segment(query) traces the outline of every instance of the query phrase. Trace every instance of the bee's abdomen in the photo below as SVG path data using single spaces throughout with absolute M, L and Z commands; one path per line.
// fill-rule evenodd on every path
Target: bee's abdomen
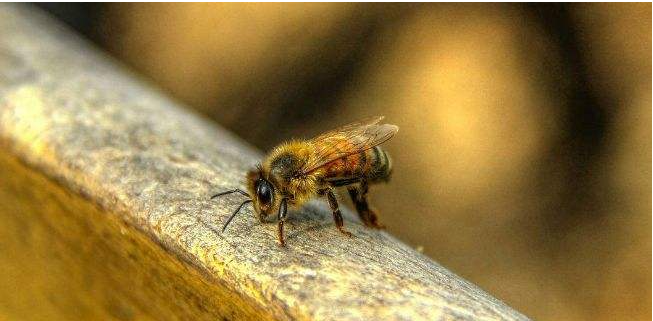
M 389 178 L 391 171 L 391 161 L 386 152 L 377 146 L 371 149 L 336 160 L 325 166 L 325 173 L 324 178 L 332 184 L 336 186 L 343 186 L 359 182 L 363 180 L 370 182 L 384 181 Z
M 366 160 L 366 164 L 364 174 L 365 179 L 370 182 L 379 181 L 383 181 L 388 180 L 391 174 L 392 170 L 392 163 L 390 158 L 386 152 L 378 146 L 377 146 L 365 152 Z

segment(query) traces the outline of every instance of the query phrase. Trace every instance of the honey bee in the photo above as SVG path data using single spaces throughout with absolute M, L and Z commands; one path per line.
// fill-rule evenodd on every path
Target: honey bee
M 378 146 L 390 139 L 398 132 L 398 127 L 390 124 L 378 124 L 384 117 L 374 117 L 343 126 L 308 140 L 293 140 L 275 147 L 255 169 L 248 172 L 246 177 L 247 191 L 236 189 L 230 190 L 213 195 L 211 199 L 236 192 L 249 198 L 242 203 L 225 222 L 222 232 L 246 204 L 252 204 L 259 221 L 264 222 L 269 215 L 276 213 L 278 225 L 278 239 L 281 246 L 285 246 L 284 235 L 284 224 L 287 219 L 288 207 L 297 208 L 310 199 L 319 196 L 325 197 L 331 209 L 336 226 L 344 235 L 352 236 L 343 226 L 343 221 L 334 189 L 346 187 L 361 220 L 367 227 L 382 228 L 375 211 L 370 208 L 368 201 L 368 185 L 388 181 L 392 171 L 392 164 L 388 154 Z

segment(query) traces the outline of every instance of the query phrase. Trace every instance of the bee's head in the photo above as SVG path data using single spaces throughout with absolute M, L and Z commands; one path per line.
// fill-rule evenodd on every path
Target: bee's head
M 275 186 L 269 180 L 264 177 L 262 169 L 260 167 L 255 170 L 249 172 L 247 176 L 248 186 L 249 192 L 252 197 L 254 208 L 260 221 L 263 221 L 269 215 L 277 211 L 279 204 L 279 196 L 277 198 Z

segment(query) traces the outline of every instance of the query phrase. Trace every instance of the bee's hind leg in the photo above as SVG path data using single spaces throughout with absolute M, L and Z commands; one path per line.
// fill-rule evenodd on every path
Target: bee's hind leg
M 342 215 L 339 209 L 339 206 L 335 195 L 331 189 L 325 190 L 325 193 L 329 204 L 333 214 L 333 216 L 336 226 L 340 232 L 348 236 L 352 236 L 352 234 L 344 229 L 344 224 Z
M 378 222 L 378 217 L 373 209 L 370 208 L 367 197 L 368 191 L 368 184 L 364 181 L 358 186 L 352 186 L 348 187 L 348 191 L 357 211 L 360 218 L 366 226 L 381 229 L 385 227 Z

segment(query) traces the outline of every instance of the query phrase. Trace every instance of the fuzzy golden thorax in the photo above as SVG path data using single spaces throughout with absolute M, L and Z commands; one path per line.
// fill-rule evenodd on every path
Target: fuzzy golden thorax
M 291 207 L 298 207 L 316 194 L 319 188 L 316 173 L 306 174 L 302 174 L 305 165 L 314 154 L 313 147 L 309 142 L 298 140 L 292 140 L 276 147 L 271 151 L 263 162 L 260 168 L 260 176 L 271 183 L 274 187 L 275 193 L 275 198 L 272 209 L 268 210 L 268 214 L 275 213 L 271 210 L 278 210 L 281 199 L 285 198 Z

